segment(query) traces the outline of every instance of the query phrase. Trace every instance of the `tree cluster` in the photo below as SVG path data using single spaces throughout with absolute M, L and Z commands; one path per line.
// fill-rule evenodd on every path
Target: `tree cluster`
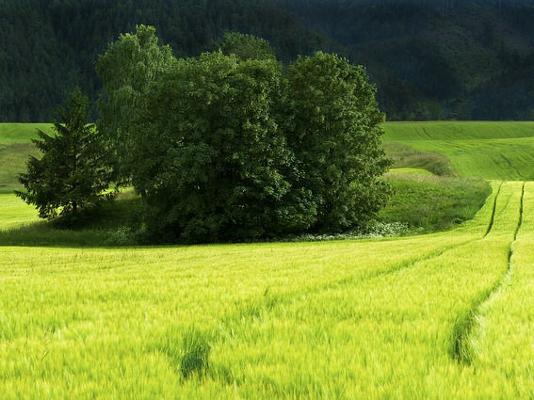
M 140 25 L 134 33 L 121 35 L 98 59 L 97 71 L 103 83 L 98 103 L 99 115 L 97 135 L 92 126 L 86 125 L 86 108 L 78 95 L 62 120 L 56 124 L 57 136 L 42 136 L 43 142 L 36 142 L 45 155 L 41 160 L 31 159 L 28 173 L 20 178 L 28 193 L 19 193 L 26 201 L 39 205 L 42 216 L 51 216 L 60 206 L 64 213 L 75 213 L 78 208 L 95 203 L 111 184 L 132 185 L 142 198 L 144 205 L 144 226 L 152 239 L 168 242 L 224 241 L 266 238 L 306 232 L 341 232 L 366 225 L 384 205 L 388 196 L 388 186 L 380 179 L 389 165 L 381 146 L 383 114 L 378 109 L 375 90 L 364 69 L 337 55 L 319 52 L 312 56 L 301 57 L 288 65 L 281 64 L 267 41 L 248 35 L 229 33 L 218 43 L 218 50 L 192 58 L 177 58 L 169 47 L 161 44 L 153 27 Z M 87 198 L 84 204 L 78 195 L 82 189 Z M 61 201 L 49 201 L 54 195 Z
M 148 230 L 163 240 L 213 241 L 276 236 L 310 230 L 336 232 L 363 225 L 383 206 L 387 196 L 387 189 L 380 179 L 388 165 L 380 144 L 382 115 L 375 100 L 375 91 L 362 67 L 351 65 L 345 58 L 320 52 L 310 57 L 300 57 L 286 68 L 277 59 L 268 42 L 249 35 L 227 34 L 219 45 L 219 50 L 193 58 L 178 59 L 172 56 L 168 47 L 160 45 L 153 28 L 139 25 L 135 34 L 125 35 L 111 45 L 99 59 L 98 68 L 104 89 L 100 102 L 102 133 L 118 151 L 123 169 L 118 171 L 123 181 L 130 181 L 146 202 Z

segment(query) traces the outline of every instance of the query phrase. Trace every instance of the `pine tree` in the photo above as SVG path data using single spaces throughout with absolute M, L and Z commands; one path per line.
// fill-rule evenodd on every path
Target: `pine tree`
M 111 174 L 106 153 L 94 124 L 88 124 L 88 99 L 76 88 L 71 95 L 65 107 L 59 111 L 59 117 L 55 125 L 55 134 L 49 135 L 42 131 L 38 132 L 39 138 L 33 141 L 38 150 L 42 153 L 42 158 L 31 157 L 27 164 L 27 172 L 19 176 L 19 180 L 26 190 L 15 193 L 29 204 L 35 205 L 41 218 L 51 219 L 57 216 L 71 217 L 113 195 L 109 191 Z

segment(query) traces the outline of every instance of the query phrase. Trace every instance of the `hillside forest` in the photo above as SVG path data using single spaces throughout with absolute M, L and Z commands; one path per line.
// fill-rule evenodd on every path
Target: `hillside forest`
M 169 44 L 177 56 L 196 56 L 205 51 L 214 50 L 225 32 L 234 31 L 252 34 L 269 40 L 281 61 L 290 62 L 300 54 L 310 55 L 319 50 L 334 52 L 348 58 L 352 63 L 365 66 L 372 82 L 378 86 L 378 102 L 389 120 L 452 119 L 532 119 L 534 115 L 534 25 L 534 5 L 530 1 L 424 0 L 257 0 L 126 0 L 115 2 L 103 0 L 2 0 L 0 10 L 0 121 L 50 121 L 57 106 L 63 102 L 73 87 L 79 86 L 95 100 L 102 84 L 95 72 L 96 57 L 121 33 L 132 31 L 137 24 L 148 24 L 156 27 L 163 42 Z

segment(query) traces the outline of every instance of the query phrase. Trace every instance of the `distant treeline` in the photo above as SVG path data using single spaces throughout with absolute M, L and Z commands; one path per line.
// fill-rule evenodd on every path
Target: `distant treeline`
M 351 0 L 125 0 L 114 2 L 107 0 L 0 0 L 0 121 L 42 121 L 51 119 L 54 110 L 74 86 L 79 85 L 94 98 L 101 85 L 94 71 L 96 57 L 120 32 L 131 31 L 138 22 L 155 25 L 164 41 L 180 56 L 193 56 L 212 49 L 225 31 L 238 31 L 264 37 L 273 44 L 281 60 L 288 62 L 300 54 L 311 54 L 316 50 L 335 51 L 366 67 L 378 87 L 380 105 L 390 119 L 534 119 L 534 4 L 530 1 L 506 0 Z

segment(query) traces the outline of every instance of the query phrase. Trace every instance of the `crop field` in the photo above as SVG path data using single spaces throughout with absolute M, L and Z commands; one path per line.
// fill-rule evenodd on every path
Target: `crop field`
M 421 151 L 439 153 L 448 157 L 457 173 L 466 176 L 479 176 L 487 179 L 502 180 L 534 180 L 534 122 L 392 122 L 385 125 L 386 135 L 385 139 L 386 143 L 401 143 Z
M 449 231 L 387 239 L 224 245 L 141 247 L 110 247 L 91 245 L 30 245 L 21 240 L 2 245 L 2 240 L 36 221 L 35 212 L 9 193 L 0 194 L 0 389 L 2 399 L 230 398 L 259 399 L 286 398 L 422 398 L 501 399 L 534 398 L 534 250 L 534 182 L 529 182 L 528 148 L 516 154 L 510 150 L 511 164 L 490 164 L 490 141 L 479 152 L 459 138 L 454 123 L 446 137 L 447 124 L 437 123 L 425 140 L 406 123 L 387 125 L 387 141 L 398 141 L 425 151 L 443 151 L 459 174 L 491 177 L 492 192 L 474 218 Z M 479 140 L 528 140 L 532 125 L 517 123 L 517 133 L 480 123 Z M 415 169 L 393 171 L 405 175 L 430 175 Z M 453 153 L 454 143 L 463 149 L 463 153 Z M 500 134 L 502 139 L 485 137 Z
M 36 124 L 0 123 L 0 193 L 11 193 L 14 189 L 18 188 L 18 183 L 16 177 L 17 173 L 24 171 L 26 161 L 29 155 L 36 154 L 30 139 L 37 137 L 36 130 L 40 129 L 46 132 L 51 130 L 51 124 Z

